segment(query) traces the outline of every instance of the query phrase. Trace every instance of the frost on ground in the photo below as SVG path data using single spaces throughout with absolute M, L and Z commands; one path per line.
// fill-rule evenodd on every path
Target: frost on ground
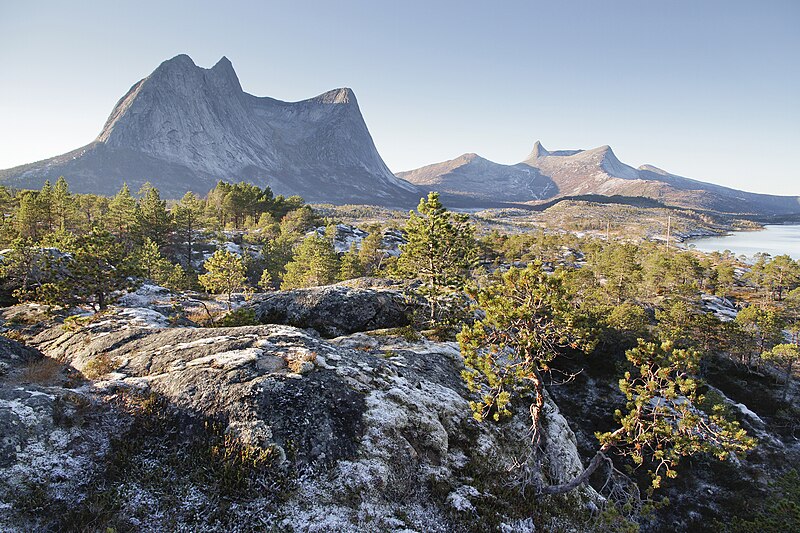
M 6 398 L 5 411 L 21 426 L 41 428 L 9 468 L 25 468 L 45 485 L 48 498 L 82 512 L 101 498 L 112 498 L 114 512 L 99 518 L 101 526 L 119 529 L 202 531 L 264 529 L 299 531 L 474 531 L 477 513 L 488 524 L 516 524 L 528 517 L 537 501 L 523 498 L 498 504 L 494 492 L 507 484 L 509 470 L 522 455 L 528 439 L 525 416 L 502 429 L 473 421 L 460 375 L 463 363 L 455 344 L 403 340 L 397 337 L 358 333 L 325 341 L 313 332 L 279 324 L 218 329 L 160 326 L 149 308 L 111 309 L 102 319 L 67 330 L 54 323 L 29 341 L 47 355 L 81 370 L 101 356 L 111 365 L 103 380 L 75 390 L 87 398 L 112 400 L 114 405 L 135 405 L 132 422 L 118 425 L 119 439 L 109 445 L 108 430 L 92 429 L 92 439 L 79 427 L 55 427 L 34 405 L 55 403 L 58 395 L 49 391 Z M 571 476 L 579 464 L 570 429 L 559 421 L 553 406 L 549 437 L 555 452 L 545 457 L 548 479 Z M 219 450 L 241 445 L 243 450 L 262 450 L 268 460 L 263 469 L 243 475 L 231 489 L 216 472 Z M 26 530 L 36 525 L 31 515 L 19 512 L 19 504 L 4 516 L 7 525 Z M 50 516 L 48 527 L 67 527 L 60 516 Z M 592 498 L 581 497 L 580 509 L 590 505 Z M 34 459 L 26 453 L 54 460 Z
M 120 306 L 134 308 L 146 308 L 158 304 L 169 304 L 171 300 L 172 296 L 169 290 L 161 286 L 150 283 L 145 283 L 132 292 L 125 294 L 119 298 L 118 302 Z
M 10 370 L 0 378 L 0 531 L 30 531 L 39 529 L 41 516 L 50 501 L 60 501 L 72 506 L 77 505 L 84 496 L 84 484 L 94 473 L 108 450 L 111 434 L 124 424 L 123 419 L 111 417 L 95 396 L 87 391 L 63 387 L 64 383 L 44 386 L 36 383 L 46 377 L 26 373 L 27 365 L 42 364 L 43 358 L 13 341 L 3 340 L 1 357 Z M 53 371 L 60 372 L 56 364 Z

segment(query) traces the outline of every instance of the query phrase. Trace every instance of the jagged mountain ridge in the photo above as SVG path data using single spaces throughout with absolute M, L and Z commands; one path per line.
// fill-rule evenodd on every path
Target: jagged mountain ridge
M 412 183 L 456 195 L 468 196 L 476 200 L 489 201 L 497 198 L 510 202 L 538 203 L 542 200 L 587 195 L 646 197 L 674 206 L 731 213 L 767 215 L 800 213 L 800 198 L 795 196 L 782 196 L 751 193 L 678 176 L 646 164 L 636 169 L 620 161 L 608 145 L 588 150 L 547 151 L 538 140 L 528 157 L 520 163 L 513 165 L 495 163 L 474 154 L 467 154 L 451 160 L 396 174 Z M 521 176 L 536 176 L 529 182 L 523 182 Z
M 307 200 L 339 203 L 364 201 L 386 205 L 405 205 L 420 197 L 414 186 L 394 176 L 378 154 L 351 89 L 341 88 L 304 101 L 286 102 L 267 97 L 256 97 L 243 91 L 230 61 L 224 57 L 210 69 L 197 67 L 189 56 L 179 55 L 163 63 L 149 76 L 136 83 L 116 105 L 98 137 L 90 144 L 61 156 L 0 172 L 0 180 L 9 186 L 38 187 L 47 179 L 54 180 L 63 174 L 76 192 L 114 193 L 126 180 L 133 188 L 149 179 L 166 197 L 179 197 L 188 190 L 204 194 L 219 179 L 235 180 L 244 179 L 262 186 L 269 185 L 278 194 L 301 194 Z

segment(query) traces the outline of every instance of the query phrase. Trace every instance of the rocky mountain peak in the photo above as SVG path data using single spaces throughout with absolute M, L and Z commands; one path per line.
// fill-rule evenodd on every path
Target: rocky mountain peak
M 618 159 L 609 145 L 603 145 L 598 147 L 580 152 L 581 156 L 586 158 L 595 159 L 602 162 L 607 162 L 611 163 L 615 162 L 619 163 Z
M 312 100 L 314 100 L 324 104 L 351 104 L 356 107 L 359 107 L 353 90 L 345 87 L 346 88 L 338 88 L 324 93 Z
M 155 72 L 168 69 L 175 69 L 198 68 L 191 57 L 186 54 L 179 54 L 162 62 L 156 70 Z
M 477 161 L 485 161 L 485 159 L 475 153 L 465 153 L 454 160 L 456 161 L 466 163 Z
M 210 79 L 211 80 L 221 86 L 226 87 L 235 92 L 241 93 L 242 89 L 237 75 L 230 60 L 227 57 L 223 56 L 207 73 Z
M 529 160 L 550 155 L 550 152 L 546 150 L 543 146 L 540 141 L 537 140 L 534 144 L 533 148 L 528 158 Z
M 669 172 L 662 169 L 653 165 L 647 164 L 638 167 L 638 170 L 643 171 L 651 172 L 656 174 L 665 175 L 669 175 Z

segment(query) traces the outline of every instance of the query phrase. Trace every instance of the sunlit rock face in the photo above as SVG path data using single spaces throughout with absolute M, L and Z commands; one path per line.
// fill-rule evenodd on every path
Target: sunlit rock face
M 472 419 L 468 393 L 459 374 L 465 368 L 456 343 L 406 339 L 383 332 L 359 332 L 325 340 L 313 330 L 275 324 L 229 328 L 163 327 L 158 303 L 137 299 L 130 308 L 122 300 L 103 315 L 68 327 L 55 322 L 39 324 L 28 348 L 0 338 L 5 372 L 0 376 L 0 425 L 4 430 L 0 456 L 0 530 L 7 531 L 81 530 L 87 521 L 120 530 L 275 531 L 396 531 L 459 532 L 492 530 L 527 532 L 550 528 L 550 521 L 530 518 L 537 499 L 530 493 L 509 493 L 507 484 L 515 477 L 562 482 L 573 478 L 582 468 L 574 434 L 549 398 L 545 412 L 546 449 L 540 466 L 519 467 L 530 438 L 525 408 L 504 425 L 481 424 Z M 241 470 L 219 451 L 233 442 L 270 453 L 269 469 L 256 472 L 252 482 L 241 482 L 253 463 Z M 549 516 L 564 526 L 590 514 L 600 499 L 587 487 L 570 500 L 570 518 L 562 518 L 557 503 L 550 504 Z M 48 383 L 26 370 L 32 362 L 49 361 L 59 366 Z M 19 305 L 0 314 L 3 318 L 31 316 L 38 310 Z M 378 291 L 361 290 L 361 297 L 384 301 Z M 53 513 L 36 512 L 43 501 Z
M 198 67 L 187 55 L 179 55 L 163 63 L 151 74 L 137 83 L 118 102 L 98 137 L 87 146 L 48 160 L 3 171 L 0 178 L 11 185 L 39 188 L 46 178 L 53 181 L 63 174 L 76 192 L 113 193 L 126 181 L 134 189 L 149 179 L 167 197 L 181 197 L 188 189 L 203 194 L 218 180 L 247 180 L 262 186 L 269 185 L 279 195 L 301 194 L 306 200 L 337 203 L 363 202 L 402 206 L 412 205 L 420 197 L 414 186 L 393 176 L 377 152 L 352 90 L 346 88 L 336 89 L 310 99 L 297 102 L 285 102 L 266 97 L 257 97 L 244 92 L 229 60 L 224 57 L 210 69 Z

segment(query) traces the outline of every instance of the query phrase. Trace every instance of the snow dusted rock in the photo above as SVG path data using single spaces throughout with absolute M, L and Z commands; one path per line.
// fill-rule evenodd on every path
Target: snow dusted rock
M 359 249 L 363 239 L 369 235 L 367 232 L 353 226 L 342 224 L 337 224 L 335 234 L 333 240 L 334 248 L 337 253 L 344 253 L 350 250 L 353 245 Z M 307 233 L 308 236 L 312 235 L 325 236 L 327 227 L 321 226 Z
M 348 252 L 354 244 L 356 249 L 360 249 L 363 239 L 367 237 L 369 233 L 353 226 L 345 224 L 337 224 L 333 242 L 335 251 L 340 254 Z M 402 245 L 406 244 L 407 241 L 402 231 L 390 228 L 382 230 L 381 250 L 388 256 L 395 257 L 400 255 Z M 308 236 L 312 235 L 325 236 L 327 228 L 323 225 L 307 233 Z
M 404 233 L 401 230 L 389 228 L 382 231 L 383 232 L 382 244 L 383 248 L 389 256 L 396 257 L 401 254 L 401 247 L 407 243 L 407 240 Z
M 185 530 L 378 531 L 474 531 L 477 519 L 492 523 L 523 524 L 528 517 L 526 501 L 508 496 L 509 469 L 524 453 L 528 440 L 525 410 L 506 425 L 478 424 L 467 407 L 470 397 L 459 376 L 464 365 L 456 345 L 361 334 L 324 340 L 306 331 L 280 324 L 219 329 L 146 327 L 119 313 L 102 326 L 90 324 L 67 331 L 56 323 L 29 341 L 48 355 L 82 370 L 99 357 L 109 362 L 104 380 L 82 388 L 83 393 L 112 398 L 160 398 L 155 421 L 123 436 L 104 461 L 106 432 L 98 432 L 93 450 L 83 450 L 76 460 L 96 464 L 90 489 L 72 484 L 70 495 L 47 488 L 52 505 L 66 502 L 78 509 L 95 501 L 97 488 L 119 496 L 119 509 L 108 519 L 116 528 Z M 237 493 L 231 505 L 221 508 L 215 486 L 200 475 L 183 472 L 201 459 L 185 464 L 174 459 L 209 422 L 218 421 L 224 433 L 249 446 L 274 451 L 275 469 L 246 494 Z M 545 456 L 545 466 L 550 479 L 562 480 L 581 468 L 571 431 L 548 402 L 545 427 L 556 452 Z M 4 529 L 29 529 L 37 525 L 30 516 L 0 509 Z M 15 417 L 24 417 L 37 406 L 22 407 L 23 402 L 51 403 L 49 392 L 37 399 L 13 397 Z M 160 445 L 127 445 L 125 455 L 119 457 L 119 442 L 153 439 Z M 45 423 L 33 422 L 40 436 L 63 435 Z M 59 516 L 46 516 L 50 528 L 66 527 Z M 576 501 L 590 504 L 592 496 L 582 493 Z M 129 461 L 121 471 L 111 467 L 121 461 Z M 290 477 L 291 489 L 280 483 Z M 9 468 L 21 467 L 14 458 Z M 502 500 L 493 492 L 503 490 Z
M 169 290 L 164 287 L 151 283 L 144 283 L 135 290 L 120 297 L 117 302 L 120 306 L 133 308 L 138 307 L 143 308 L 155 305 L 168 305 L 171 300 L 171 294 Z
M 81 496 L 81 486 L 96 470 L 108 449 L 109 440 L 115 428 L 124 424 L 123 417 L 112 417 L 109 410 L 100 404 L 93 395 L 84 390 L 67 388 L 69 377 L 65 368 L 57 362 L 44 357 L 38 352 L 13 341 L 0 337 L 0 361 L 8 370 L 0 378 L 0 531 L 24 531 L 39 530 L 36 514 L 41 514 L 49 499 L 59 499 L 76 505 Z
M 296 327 L 316 329 L 322 336 L 331 337 L 356 332 L 387 328 L 401 327 L 409 324 L 412 305 L 400 292 L 391 290 L 359 289 L 337 285 L 275 292 L 257 296 L 253 304 L 257 319 L 262 323 L 288 324 Z

